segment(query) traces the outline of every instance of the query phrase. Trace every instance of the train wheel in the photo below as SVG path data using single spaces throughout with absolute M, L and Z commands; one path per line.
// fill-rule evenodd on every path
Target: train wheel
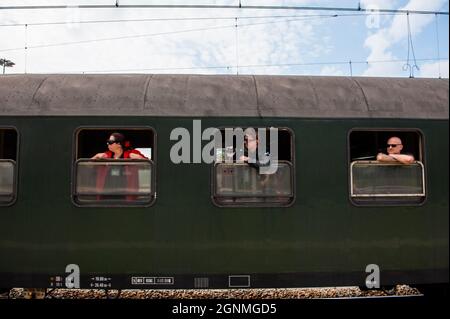
M 385 286 L 381 286 L 382 291 L 387 294 L 390 295 L 395 295 L 396 293 L 396 285 L 383 285 Z
M 24 288 L 23 294 L 23 298 L 26 299 L 44 299 L 46 295 L 46 289 L 44 288 Z
M 110 294 L 112 293 L 110 292 L 115 290 L 105 289 L 105 292 L 107 299 L 117 299 L 119 298 L 121 294 L 121 290 L 119 289 L 118 288 L 117 293 Z

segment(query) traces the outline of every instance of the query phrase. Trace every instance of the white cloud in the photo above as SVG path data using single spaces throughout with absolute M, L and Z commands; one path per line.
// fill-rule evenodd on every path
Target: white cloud
M 379 9 L 392 9 L 396 8 L 397 1 L 395 0 L 363 0 L 360 2 L 362 8 L 375 8 L 375 7 Z
M 445 61 L 436 62 L 432 63 L 428 63 L 421 65 L 419 75 L 419 77 L 434 78 L 439 77 L 439 75 L 444 78 L 449 78 L 449 61 L 447 60 Z
M 333 66 L 325 66 L 321 68 L 320 75 L 327 76 L 343 76 L 345 75 L 343 71 L 339 67 Z
M 9 40 L 0 42 L 0 54 L 16 62 L 16 66 L 7 72 L 24 73 L 26 64 L 28 73 L 46 73 L 96 71 L 163 73 L 235 73 L 235 66 L 301 63 L 330 51 L 332 47 L 329 40 L 317 37 L 318 27 L 327 20 L 309 20 L 287 21 L 293 19 L 238 19 L 238 61 L 236 57 L 236 31 L 234 19 L 211 20 L 145 21 L 140 22 L 56 25 L 44 26 L 28 26 L 26 33 L 24 26 L 0 28 L 0 38 Z M 233 17 L 241 15 L 254 16 L 273 14 L 267 11 L 205 10 L 184 10 L 154 9 L 150 10 L 106 9 L 99 10 L 67 9 L 68 10 L 10 11 L 0 11 L 0 21 L 22 23 L 82 20 L 107 20 L 188 17 Z M 281 66 L 264 68 L 240 68 L 240 73 L 270 73 L 285 72 L 286 68 Z M 271 0 L 257 3 L 246 1 L 246 5 L 305 5 L 311 0 L 281 2 Z M 31 48 L 34 46 L 44 44 L 77 42 L 76 41 L 94 40 L 90 43 L 72 44 L 43 48 Z M 78 1 L 53 0 L 47 4 L 87 4 L 88 0 Z M 96 39 L 154 34 L 155 35 L 108 41 L 95 41 Z M 196 3 L 211 4 L 237 4 L 236 0 L 221 1 L 202 1 Z M 31 49 L 1 52 L 2 49 L 25 47 L 25 43 Z M 229 66 L 229 69 L 191 69 L 212 66 Z M 23 0 L 11 5 L 30 5 L 36 2 Z M 102 0 L 95 3 L 111 3 L 111 0 Z M 277 15 L 293 13 L 277 11 Z M 186 30 L 199 30 L 190 32 Z
M 27 73 L 40 72 L 47 73 L 97 71 L 161 73 L 236 73 L 235 65 L 239 64 L 239 73 L 266 74 L 290 74 L 295 73 L 331 74 L 348 73 L 345 68 L 327 66 L 323 68 L 302 66 L 296 68 L 281 65 L 334 60 L 333 56 L 339 56 L 340 52 L 333 45 L 340 42 L 338 35 L 324 31 L 329 24 L 329 19 L 316 19 L 293 21 L 261 19 L 238 19 L 238 59 L 236 55 L 236 31 L 234 19 L 218 19 L 216 20 L 150 21 L 113 23 L 57 25 L 45 26 L 29 26 L 25 34 L 25 27 L 0 27 L 0 55 L 16 62 L 16 66 L 7 72 L 23 73 L 27 64 Z M 61 21 L 72 21 L 78 17 L 82 20 L 106 20 L 193 17 L 221 17 L 297 14 L 318 14 L 318 12 L 267 11 L 209 10 L 174 10 L 164 9 L 138 10 L 113 8 L 99 10 L 69 9 L 65 10 L 11 11 L 0 11 L 1 24 L 18 22 L 23 23 Z M 381 21 L 384 28 L 378 29 L 367 37 L 365 45 L 370 51 L 368 60 L 388 60 L 397 59 L 393 52 L 393 46 L 406 43 L 406 22 L 404 16 L 384 17 Z M 343 6 L 341 2 L 309 0 L 242 0 L 244 5 L 316 5 Z M 402 69 L 403 63 L 378 63 L 369 65 L 364 75 L 406 75 Z M 2 0 L 2 5 L 79 4 L 90 4 L 92 0 L 38 0 Z M 405 8 L 424 9 L 438 8 L 445 0 L 411 0 Z M 89 43 L 40 48 L 3 52 L 2 49 L 25 47 L 25 38 L 28 47 L 43 44 L 93 40 Z M 413 34 L 418 34 L 434 18 L 414 15 L 412 21 Z M 362 0 L 362 7 L 375 4 L 382 8 L 393 8 L 400 0 Z M 196 4 L 237 4 L 238 0 L 215 1 L 199 0 Z M 97 39 L 150 34 L 155 35 L 110 41 L 93 41 Z M 215 69 L 200 69 L 200 67 L 223 66 L 229 68 Z M 110 4 L 114 0 L 95 0 L 95 3 Z M 120 3 L 136 3 L 140 0 L 121 0 Z M 253 65 L 278 65 L 270 67 L 244 67 Z M 165 3 L 179 4 L 183 2 L 173 0 Z M 184 31 L 202 28 L 206 30 L 188 32 Z M 162 3 L 158 1 L 145 0 L 145 3 Z M 216 28 L 219 26 L 231 26 L 228 28 Z M 267 24 L 252 25 L 261 22 Z
M 388 27 L 381 29 L 374 33 L 369 34 L 365 42 L 365 47 L 369 48 L 370 52 L 367 61 L 373 61 L 400 60 L 391 51 L 392 47 L 397 44 L 403 42 L 406 52 L 408 44 L 406 40 L 408 36 L 407 21 L 406 15 L 398 15 L 393 18 Z M 368 76 L 397 76 L 406 75 L 402 68 L 405 63 L 400 63 L 389 62 L 385 63 L 370 63 L 363 75 Z M 411 0 L 400 10 L 439 10 L 446 2 L 446 0 L 430 0 L 426 1 L 420 0 Z M 413 37 L 421 32 L 428 25 L 433 21 L 434 15 L 410 15 L 410 21 L 411 33 Z

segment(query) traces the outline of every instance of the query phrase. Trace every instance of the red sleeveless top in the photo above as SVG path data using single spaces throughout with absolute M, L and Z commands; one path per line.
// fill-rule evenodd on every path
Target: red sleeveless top
M 138 175 L 138 171 L 137 167 L 131 166 L 126 166 L 125 170 L 127 178 L 127 187 L 129 191 L 134 192 L 138 192 L 139 184 Z M 104 189 L 105 184 L 108 172 L 109 172 L 109 167 L 103 166 L 97 169 L 96 189 L 99 191 Z M 143 157 L 143 159 L 149 159 L 139 151 L 134 149 L 124 151 L 121 158 L 126 159 L 130 159 L 130 154 L 137 154 Z M 104 153 L 108 156 L 105 158 L 113 158 L 114 153 L 110 151 Z M 136 195 L 127 195 L 126 198 L 128 200 L 132 200 L 136 199 Z M 96 197 L 98 200 L 102 199 L 100 195 Z

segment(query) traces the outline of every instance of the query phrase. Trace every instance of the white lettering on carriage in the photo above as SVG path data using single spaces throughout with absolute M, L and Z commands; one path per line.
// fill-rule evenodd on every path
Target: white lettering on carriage
M 170 134 L 170 141 L 178 141 L 170 148 L 170 156 L 171 160 L 174 164 L 187 163 L 203 163 L 210 164 L 214 162 L 237 163 L 247 162 L 251 164 L 257 164 L 260 174 L 275 174 L 278 168 L 278 129 L 273 127 L 269 128 L 269 136 L 270 142 L 267 146 L 267 128 L 258 128 L 256 133 L 254 128 L 250 127 L 245 129 L 238 127 L 221 129 L 209 127 L 202 131 L 201 120 L 193 120 L 192 129 L 192 157 L 191 154 L 191 135 L 188 129 L 181 127 L 174 128 Z M 244 142 L 245 138 L 252 140 L 256 140 L 256 149 L 245 146 Z M 225 148 L 223 148 L 223 130 L 225 133 Z M 207 144 L 202 147 L 202 141 L 209 141 Z
M 375 288 L 380 288 L 380 269 L 378 265 L 374 264 L 368 264 L 365 269 L 366 273 L 370 273 L 366 278 L 366 287 L 370 289 Z
M 66 276 L 65 280 L 65 284 L 67 288 L 80 288 L 80 269 L 78 265 L 76 264 L 70 264 L 66 266 L 65 272 L 70 274 Z

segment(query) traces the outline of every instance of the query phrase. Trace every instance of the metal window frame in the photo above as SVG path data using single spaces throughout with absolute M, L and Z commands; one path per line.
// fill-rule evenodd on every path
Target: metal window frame
M 415 161 L 415 164 L 419 164 L 421 168 L 422 182 L 422 188 L 423 192 L 414 194 L 354 194 L 353 181 L 353 169 L 354 165 L 359 164 L 368 164 L 372 163 L 375 166 L 403 166 L 409 164 L 386 163 L 380 163 L 376 161 L 353 161 L 350 166 L 350 188 L 351 192 L 350 194 L 352 198 L 357 198 L 364 197 L 368 198 L 375 197 L 425 197 L 426 194 L 425 181 L 424 165 L 419 161 Z
M 296 200 L 296 174 L 295 165 L 296 161 L 295 156 L 295 133 L 291 128 L 282 126 L 278 127 L 274 126 L 252 126 L 256 129 L 261 128 L 267 128 L 274 127 L 280 130 L 289 132 L 290 140 L 291 161 L 284 161 L 289 163 L 291 167 L 291 172 L 292 194 L 288 203 L 266 202 L 241 202 L 223 203 L 218 201 L 215 190 L 216 188 L 216 182 L 215 167 L 217 163 L 213 162 L 211 166 L 210 173 L 210 183 L 211 201 L 216 207 L 223 208 L 269 208 L 278 207 L 287 208 L 293 206 Z M 226 125 L 217 127 L 220 130 L 231 127 L 234 128 L 239 127 L 235 125 L 232 126 Z M 252 198 L 259 197 L 257 196 L 244 196 L 236 198 L 246 198 L 244 197 Z M 253 127 L 250 125 L 244 125 L 240 127 Z M 269 197 L 260 197 L 263 198 L 271 198 Z
M 109 195 L 108 193 L 79 194 L 76 189 L 77 189 L 77 175 L 78 171 L 79 163 L 87 163 L 91 162 L 96 163 L 100 162 L 107 163 L 112 163 L 116 164 L 121 162 L 124 163 L 134 162 L 133 163 L 139 162 L 143 162 L 150 163 L 151 170 L 153 171 L 154 167 L 154 163 L 150 160 L 146 159 L 134 159 L 130 160 L 126 159 L 105 159 L 97 160 L 85 159 L 81 158 L 83 159 L 79 159 L 75 162 L 74 173 L 73 187 L 72 194 L 73 200 L 79 205 L 84 207 L 88 206 L 115 207 L 119 206 L 122 207 L 126 207 L 135 206 L 139 207 L 148 206 L 155 199 L 155 194 L 153 173 L 152 171 L 151 186 L 151 193 L 129 193 L 119 194 L 115 193 L 111 195 L 124 196 L 131 196 L 135 195 L 140 196 L 149 196 L 149 201 L 141 204 L 132 201 L 128 204 L 127 202 L 115 204 L 111 204 L 106 201 L 99 200 L 94 203 L 83 203 L 76 199 L 79 196 L 97 196 Z
M 13 184 L 12 193 L 10 194 L 0 194 L 0 196 L 11 196 L 12 198 L 12 200 L 3 202 L 4 201 L 0 201 L 0 206 L 8 206 L 13 204 L 16 199 L 17 195 L 16 193 L 17 185 L 17 178 L 16 165 L 16 161 L 9 159 L 0 159 L 0 163 L 10 163 L 12 164 L 13 172 Z
M 151 207 L 156 203 L 157 197 L 157 134 L 156 130 L 152 126 L 139 125 L 135 126 L 125 125 L 86 125 L 82 126 L 79 126 L 75 128 L 73 136 L 72 149 L 72 168 L 70 188 L 72 205 L 81 208 L 89 208 L 93 207 L 106 208 L 140 208 Z M 92 203 L 81 203 L 76 201 L 76 174 L 77 162 L 81 160 L 85 160 L 89 161 L 90 159 L 77 159 L 79 134 L 82 130 L 96 130 L 101 131 L 124 130 L 137 130 L 135 131 L 144 130 L 151 131 L 153 135 L 153 140 L 152 159 L 143 161 L 150 161 L 152 166 L 152 178 L 151 182 L 152 192 L 151 201 L 144 203 L 135 203 L 131 202 L 130 204 L 122 203 L 104 203 L 100 202 Z M 140 161 L 143 159 L 133 159 L 133 161 Z M 103 161 L 108 161 L 107 159 L 103 159 Z M 122 160 L 113 160 L 116 162 Z M 133 194 L 126 194 L 129 195 Z
M 11 201 L 5 202 L 0 202 L 0 207 L 8 207 L 12 206 L 17 202 L 18 198 L 18 180 L 19 164 L 20 142 L 20 133 L 16 126 L 0 126 L 0 130 L 12 130 L 16 132 L 16 158 L 15 160 L 9 159 L 0 159 L 0 161 L 7 162 L 12 162 L 14 166 L 13 187 L 13 197 Z
M 420 128 L 414 127 L 354 127 L 349 130 L 347 134 L 347 163 L 348 193 L 348 199 L 353 206 L 360 207 L 375 207 L 394 206 L 403 207 L 414 206 L 416 207 L 425 205 L 428 197 L 427 195 L 426 186 L 428 183 L 427 178 L 426 151 L 425 153 L 426 145 L 426 137 L 424 133 Z M 351 151 L 350 138 L 351 134 L 355 132 L 372 132 L 376 133 L 387 132 L 403 132 L 416 133 L 418 136 L 419 156 L 420 162 L 423 166 L 423 178 L 425 194 L 424 196 L 406 196 L 388 197 L 390 196 L 354 197 L 351 196 L 352 192 L 351 162 L 350 149 Z M 385 198 L 387 201 L 360 202 L 366 198 L 381 199 Z M 408 202 L 391 202 L 388 200 L 403 199 L 407 199 L 409 198 L 412 200 Z M 421 198 L 421 202 L 411 202 L 415 198 Z
M 238 196 L 217 194 L 217 176 L 216 172 L 217 166 L 222 165 L 244 166 L 249 166 L 248 164 L 244 163 L 214 163 L 214 173 L 215 173 L 213 177 L 214 181 L 214 190 L 213 194 L 215 197 L 236 198 L 236 197 L 240 198 L 244 198 L 248 197 L 253 198 L 258 197 L 262 198 L 281 197 L 291 198 L 294 196 L 293 185 L 294 183 L 292 173 L 293 168 L 293 164 L 291 162 L 283 160 L 284 161 L 278 161 L 278 163 L 288 164 L 286 165 L 290 167 L 290 173 L 291 191 L 289 195 L 287 196 L 267 195 L 263 195 L 257 196 L 253 194 L 237 195 Z

